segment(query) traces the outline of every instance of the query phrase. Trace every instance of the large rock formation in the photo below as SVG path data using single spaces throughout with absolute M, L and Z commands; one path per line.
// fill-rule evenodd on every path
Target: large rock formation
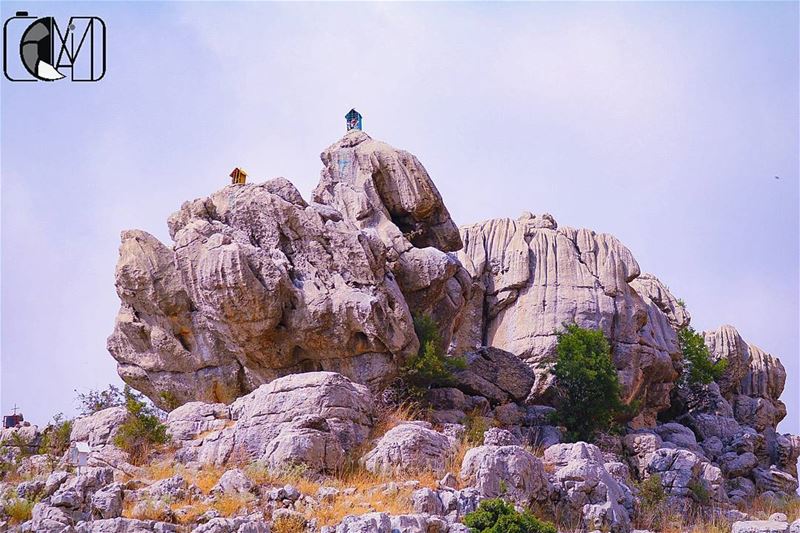
M 307 203 L 291 183 L 281 177 L 261 184 L 228 186 L 206 198 L 188 202 L 168 220 L 174 244 L 170 249 L 145 231 L 123 231 L 115 282 L 121 305 L 113 334 L 108 338 L 108 349 L 117 360 L 120 377 L 164 408 L 194 400 L 229 403 L 273 378 L 302 371 L 332 370 L 371 385 L 385 384 L 394 376 L 399 362 L 418 349 L 411 312 L 432 314 L 439 324 L 445 341 L 468 293 L 469 277 L 449 251 L 461 248 L 460 236 L 430 178 L 415 157 L 353 131 L 321 155 L 326 167 L 313 197 L 318 203 Z
M 186 203 L 169 220 L 172 248 L 142 231 L 124 231 L 115 279 L 122 306 L 108 344 L 123 379 L 164 407 L 186 404 L 170 413 L 169 424 L 182 460 L 223 463 L 240 454 L 274 467 L 302 462 L 318 473 L 337 469 L 346 453 L 364 440 L 372 417 L 371 397 L 394 378 L 401 363 L 419 347 L 411 316 L 428 313 L 438 325 L 443 349 L 465 358 L 465 367 L 426 393 L 432 421 L 443 426 L 461 423 L 503 427 L 491 433 L 490 446 L 517 450 L 513 442 L 546 447 L 561 440 L 561 429 L 552 426 L 552 373 L 558 332 L 567 324 L 600 329 L 609 340 L 625 400 L 640 407 L 613 461 L 602 462 L 593 449 L 564 447 L 564 467 L 571 462 L 588 479 L 609 476 L 626 461 L 638 480 L 658 473 L 670 497 L 683 502 L 694 487 L 702 485 L 718 504 L 745 502 L 760 493 L 779 495 L 796 491 L 800 438 L 775 432 L 787 409 L 780 399 L 786 375 L 778 359 L 745 342 L 730 325 L 704 334 L 713 360 L 728 360 L 725 375 L 716 383 L 690 387 L 677 379 L 683 369 L 677 331 L 690 323 L 689 313 L 660 280 L 641 271 L 631 252 L 612 235 L 559 226 L 550 214 L 491 220 L 457 229 L 435 185 L 416 157 L 354 130 L 322 152 L 322 176 L 308 203 L 287 179 L 278 178 L 259 184 L 229 186 L 205 198 Z M 408 423 L 389 432 L 362 461 L 373 471 L 441 470 L 450 451 L 448 436 Z M 555 488 L 592 509 L 580 515 L 585 522 L 608 523 L 631 511 L 594 494 L 574 496 L 556 477 Z M 492 452 L 474 458 L 467 473 L 513 470 L 525 454 L 502 455 Z M 486 494 L 490 484 L 475 483 Z
M 610 341 L 626 400 L 640 400 L 643 408 L 637 425 L 653 425 L 657 412 L 669 406 L 669 393 L 676 377 L 680 353 L 674 327 L 688 322 L 688 317 L 662 284 L 648 274 L 636 284 L 641 271 L 630 251 L 611 235 L 560 227 L 550 215 L 536 216 L 526 213 L 517 220 L 496 219 L 462 228 L 463 249 L 458 256 L 473 279 L 472 296 L 461 318 L 450 350 L 458 354 L 482 345 L 496 347 L 516 354 L 538 371 L 530 400 L 547 401 L 553 377 L 546 370 L 553 363 L 558 332 L 565 323 L 575 323 L 581 327 L 600 328 Z

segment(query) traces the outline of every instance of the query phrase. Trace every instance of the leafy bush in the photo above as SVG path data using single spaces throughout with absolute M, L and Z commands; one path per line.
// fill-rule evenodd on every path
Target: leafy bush
M 566 326 L 566 330 L 558 334 L 557 360 L 552 372 L 556 378 L 557 403 L 556 421 L 568 429 L 568 437 L 572 440 L 592 440 L 597 430 L 614 428 L 616 416 L 629 414 L 630 409 L 620 401 L 620 386 L 616 370 L 611 358 L 610 347 L 601 331 L 581 328 L 574 324 Z
M 70 443 L 70 436 L 73 424 L 73 420 L 69 419 L 64 419 L 63 413 L 58 413 L 53 418 L 53 422 L 44 429 L 40 443 L 38 453 L 58 457 L 63 455 L 69 447 Z
M 90 415 L 107 408 L 125 405 L 126 401 L 125 393 L 117 387 L 110 384 L 106 390 L 91 390 L 86 393 L 78 393 L 77 398 L 80 413 L 85 416 Z
M 118 432 L 114 439 L 114 444 L 121 449 L 129 453 L 133 464 L 141 464 L 153 447 L 164 444 L 168 441 L 167 428 L 161 421 L 157 409 L 143 400 L 141 395 L 136 393 L 126 386 L 123 392 L 128 413 L 128 418 L 120 427 Z
M 464 518 L 463 523 L 470 528 L 471 533 L 557 533 L 556 529 L 551 523 L 542 521 L 538 519 L 528 511 L 517 512 L 511 504 L 499 498 L 483 500 L 475 511 L 467 514 Z
M 419 352 L 408 360 L 401 370 L 401 378 L 407 387 L 409 395 L 416 399 L 420 399 L 428 389 L 435 385 L 447 385 L 452 383 L 452 372 L 466 367 L 465 361 L 459 357 L 449 357 L 441 350 L 441 341 L 435 321 L 429 315 L 419 315 L 414 317 L 414 328 L 420 344 Z
M 678 338 L 681 351 L 683 355 L 684 367 L 681 381 L 690 385 L 707 384 L 717 380 L 722 376 L 727 366 L 727 360 L 712 361 L 711 356 L 702 336 L 691 327 L 687 326 L 678 330 Z

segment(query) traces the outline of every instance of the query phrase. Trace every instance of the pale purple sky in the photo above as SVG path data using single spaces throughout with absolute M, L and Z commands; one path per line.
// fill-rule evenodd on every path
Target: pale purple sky
M 319 179 L 319 152 L 344 132 L 343 114 L 354 105 L 363 113 L 367 133 L 416 154 L 430 172 L 457 224 L 529 212 L 551 212 L 560 224 L 613 233 L 632 250 L 643 270 L 654 273 L 688 304 L 697 330 L 733 323 L 745 339 L 780 357 L 790 377 L 783 397 L 791 413 L 780 429 L 800 433 L 799 343 L 798 30 L 798 3 L 504 3 L 390 4 L 142 3 L 23 4 L 2 2 L 3 19 L 22 8 L 39 15 L 97 14 L 108 25 L 108 74 L 100 83 L 0 84 L 2 172 L 2 354 L 0 406 L 4 414 L 16 402 L 33 422 L 44 423 L 55 412 L 74 413 L 74 392 L 119 382 L 105 345 L 118 305 L 112 281 L 121 229 L 144 228 L 169 244 L 165 220 L 184 200 L 204 196 L 224 185 L 233 166 L 245 167 L 255 181 L 282 175 L 292 180 L 306 197 Z

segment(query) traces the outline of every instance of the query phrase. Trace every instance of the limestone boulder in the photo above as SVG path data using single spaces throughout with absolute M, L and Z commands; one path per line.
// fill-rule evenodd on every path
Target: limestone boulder
M 77 418 L 73 423 L 70 439 L 71 442 L 83 441 L 88 442 L 91 447 L 100 447 L 113 443 L 113 439 L 119 428 L 128 419 L 128 410 L 123 406 L 104 409 L 90 415 Z
M 786 521 L 764 520 L 759 520 L 755 521 L 743 521 L 735 522 L 732 526 L 731 533 L 785 533 L 789 532 L 789 525 Z
M 466 365 L 465 369 L 454 372 L 454 379 L 456 386 L 467 394 L 483 396 L 495 404 L 511 401 L 523 402 L 529 394 L 536 380 L 535 372 L 518 357 L 513 354 L 500 349 L 489 347 L 480 347 L 464 355 Z
M 323 171 L 309 203 L 288 180 L 279 177 L 263 183 L 231 185 L 209 196 L 187 202 L 167 220 L 173 244 L 167 246 L 148 233 L 136 229 L 123 232 L 116 272 L 116 287 L 121 303 L 114 330 L 107 343 L 122 379 L 164 408 L 195 401 L 227 404 L 277 377 L 306 371 L 333 371 L 378 389 L 392 381 L 404 359 L 419 349 L 411 315 L 430 314 L 439 326 L 444 350 L 470 296 L 471 278 L 453 253 L 462 247 L 461 237 L 430 177 L 417 158 L 354 130 L 322 152 Z
M 346 453 L 365 440 L 373 424 L 373 398 L 367 387 L 353 382 L 342 375 L 330 372 L 308 372 L 279 378 L 238 399 L 227 409 L 217 405 L 203 405 L 188 404 L 174 411 L 167 420 L 170 433 L 182 436 L 176 456 L 182 461 L 196 461 L 221 465 L 240 460 L 259 461 L 270 469 L 277 470 L 299 464 L 305 465 L 312 472 L 330 472 L 341 466 Z
M 363 466 L 372 473 L 394 473 L 406 474 L 432 471 L 435 475 L 443 474 L 447 461 L 452 455 L 453 441 L 443 434 L 432 429 L 431 425 L 425 422 L 406 422 L 398 425 L 388 431 L 362 459 Z
M 75 529 L 76 533 L 177 533 L 179 530 L 179 525 L 151 520 L 139 520 L 127 518 L 109 518 L 82 522 L 76 525 Z
M 628 533 L 631 529 L 631 521 L 633 514 L 634 499 L 630 488 L 607 470 L 602 452 L 595 445 L 579 442 L 572 444 L 559 444 L 546 449 L 543 460 L 546 468 L 552 472 L 550 477 L 558 504 L 565 514 L 579 520 L 587 530 L 603 530 Z M 612 467 L 614 471 L 619 472 L 616 463 Z
M 534 501 L 543 501 L 549 497 L 550 487 L 541 461 L 522 447 L 514 445 L 504 446 L 485 445 L 467 450 L 462 463 L 460 475 L 466 483 L 476 488 L 482 498 L 504 497 L 524 506 Z

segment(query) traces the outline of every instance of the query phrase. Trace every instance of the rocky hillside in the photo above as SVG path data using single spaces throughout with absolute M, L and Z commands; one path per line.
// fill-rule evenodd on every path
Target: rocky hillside
M 256 532 L 266 531 L 387 532 L 465 532 L 464 518 L 484 500 L 500 497 L 556 522 L 561 530 L 629 532 L 636 528 L 660 530 L 667 516 L 685 521 L 676 530 L 691 531 L 692 521 L 742 531 L 800 531 L 800 523 L 770 511 L 795 512 L 800 438 L 775 431 L 787 411 L 780 399 L 786 376 L 780 360 L 744 340 L 730 325 L 702 334 L 712 360 L 728 362 L 716 381 L 691 387 L 677 386 L 686 365 L 677 333 L 691 323 L 686 307 L 654 275 L 642 273 L 632 253 L 612 235 L 561 226 L 548 214 L 493 220 L 457 228 L 427 171 L 415 156 L 353 130 L 323 152 L 321 181 L 307 201 L 286 178 L 226 187 L 210 196 L 184 203 L 167 221 L 173 242 L 169 247 L 142 230 L 123 231 L 115 282 L 121 305 L 108 345 L 123 380 L 165 410 L 170 445 L 152 450 L 144 466 L 114 443 L 130 412 L 114 406 L 75 421 L 69 441 L 90 443 L 89 470 L 79 475 L 69 472 L 67 456 L 28 455 L 9 447 L 3 460 L 15 466 L 0 487 L 1 502 L 31 501 L 31 517 L 1 526 L 17 531 L 131 532 L 136 531 Z M 567 323 L 601 331 L 610 345 L 624 403 L 634 410 L 621 431 L 604 433 L 594 443 L 568 442 L 563 428 L 554 423 L 554 375 L 558 334 Z M 413 318 L 431 316 L 440 350 L 466 362 L 425 392 L 416 411 L 394 401 L 404 364 L 421 350 Z M 0 445 L 24 440 L 34 450 L 42 436 L 34 427 L 3 431 Z M 745 521 L 749 518 L 772 518 L 767 526 Z

